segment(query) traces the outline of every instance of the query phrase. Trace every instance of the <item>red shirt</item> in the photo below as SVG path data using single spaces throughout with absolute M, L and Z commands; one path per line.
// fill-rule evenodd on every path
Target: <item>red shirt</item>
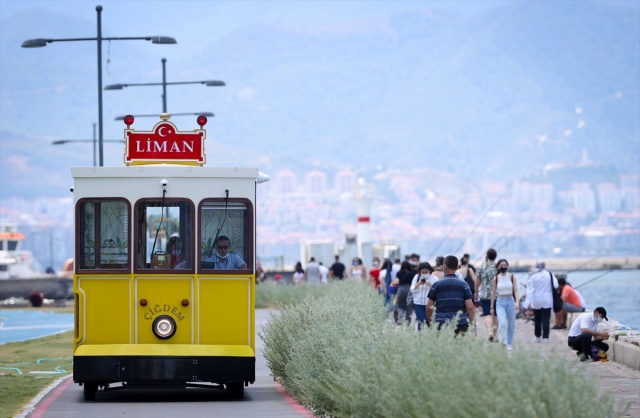
M 381 270 L 379 268 L 375 268 L 375 269 L 370 270 L 370 282 L 374 287 L 376 290 L 380 286 L 379 275 L 379 274 Z
M 565 302 L 576 306 L 581 308 L 583 307 L 581 304 L 580 298 L 577 293 L 571 286 L 567 285 L 566 284 L 563 288 L 561 296 L 564 300 Z

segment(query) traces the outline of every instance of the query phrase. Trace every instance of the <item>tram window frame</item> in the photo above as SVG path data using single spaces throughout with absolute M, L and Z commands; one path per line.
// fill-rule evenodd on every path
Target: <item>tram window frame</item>
M 157 272 L 179 274 L 195 274 L 194 260 L 195 236 L 195 205 L 191 199 L 178 197 L 174 198 L 154 198 L 143 198 L 136 201 L 134 208 L 134 217 L 135 221 L 134 230 L 134 249 L 135 253 L 134 272 L 139 273 L 153 273 Z M 174 268 L 152 267 L 153 254 L 146 254 L 150 247 L 142 241 L 147 237 L 148 220 L 147 209 L 152 207 L 159 208 L 177 208 L 181 211 L 184 210 L 184 226 L 180 224 L 176 229 L 178 235 L 182 242 L 182 253 L 187 255 L 185 259 L 187 267 L 178 269 Z M 156 242 L 157 247 L 150 251 L 166 251 L 170 238 L 176 234 L 175 230 L 171 232 L 167 231 L 165 223 L 165 236 L 162 241 Z M 144 261 L 141 266 L 140 256 L 144 256 Z M 183 218 L 179 211 L 178 221 Z M 168 221 L 164 218 L 163 222 Z M 151 238 L 155 240 L 155 236 Z
M 131 250 L 130 227 L 131 205 L 128 200 L 121 198 L 81 198 L 76 204 L 76 231 L 75 268 L 77 272 L 115 271 L 125 273 L 131 271 Z M 109 222 L 105 214 L 105 210 L 114 210 L 108 208 L 104 209 L 103 205 L 111 205 L 115 203 L 125 205 L 120 209 L 121 217 L 120 222 Z M 89 204 L 94 204 L 93 210 L 89 211 Z M 87 227 L 92 224 L 93 232 Z M 104 231 L 111 230 L 107 235 Z M 118 232 L 119 227 L 123 229 Z
M 215 272 L 246 274 L 255 270 L 254 258 L 255 238 L 254 227 L 255 223 L 254 219 L 255 213 L 253 203 L 247 198 L 208 198 L 201 201 L 198 206 L 198 256 L 197 263 L 199 271 L 206 274 L 211 274 Z M 241 258 L 248 267 L 244 269 L 225 269 L 216 268 L 214 262 L 207 261 L 206 268 L 203 254 L 213 254 L 214 239 L 216 235 L 229 237 L 231 247 L 228 253 L 235 253 L 234 248 L 238 248 L 238 241 L 242 246 Z M 233 225 L 226 225 L 224 217 L 225 207 L 229 216 L 229 210 L 237 211 L 244 210 L 242 230 L 242 237 L 239 237 L 238 227 L 233 231 Z M 203 224 L 208 217 L 203 216 L 203 210 L 212 210 L 212 206 L 215 210 L 220 210 L 223 215 L 218 217 L 214 228 Z

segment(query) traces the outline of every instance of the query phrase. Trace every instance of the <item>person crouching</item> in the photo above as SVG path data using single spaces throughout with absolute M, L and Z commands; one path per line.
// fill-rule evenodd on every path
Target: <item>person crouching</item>
M 609 345 L 603 341 L 609 338 L 608 332 L 604 331 L 598 331 L 598 325 L 603 319 L 608 321 L 606 310 L 602 307 L 598 307 L 592 312 L 587 312 L 579 315 L 573 323 L 568 334 L 568 345 L 574 350 L 576 350 L 581 362 L 587 361 L 591 356 L 593 346 L 608 352 Z

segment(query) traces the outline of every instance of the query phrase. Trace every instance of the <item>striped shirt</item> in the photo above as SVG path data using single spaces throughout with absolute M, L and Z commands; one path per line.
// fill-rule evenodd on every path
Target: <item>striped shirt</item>
M 468 325 L 469 322 L 465 304 L 465 300 L 472 299 L 471 291 L 468 284 L 453 274 L 445 275 L 441 280 L 434 283 L 427 297 L 433 301 L 436 309 L 435 321 L 440 323 L 453 320 L 458 313 L 461 312 L 457 325 Z

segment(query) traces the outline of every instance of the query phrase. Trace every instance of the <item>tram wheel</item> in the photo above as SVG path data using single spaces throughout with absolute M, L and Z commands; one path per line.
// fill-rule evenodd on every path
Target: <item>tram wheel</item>
M 230 382 L 226 384 L 226 388 L 229 395 L 232 399 L 242 399 L 244 395 L 244 382 Z
M 84 383 L 84 400 L 87 401 L 94 401 L 95 399 L 96 394 L 98 386 L 97 384 Z

